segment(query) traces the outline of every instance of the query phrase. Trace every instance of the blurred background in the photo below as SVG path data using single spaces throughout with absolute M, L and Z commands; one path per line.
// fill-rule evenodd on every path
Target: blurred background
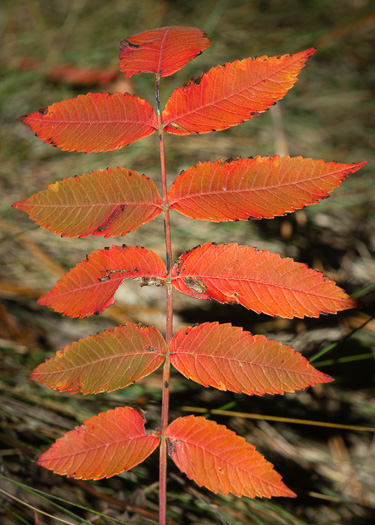
M 217 224 L 195 221 L 172 214 L 174 256 L 204 241 L 237 242 L 281 253 L 324 273 L 364 304 L 363 308 L 321 318 L 291 321 L 254 314 L 242 308 L 176 296 L 175 329 L 195 323 L 209 321 L 227 322 L 290 344 L 313 362 L 316 367 L 335 378 L 335 382 L 285 396 L 250 397 L 206 389 L 176 374 L 171 379 L 171 418 L 201 410 L 226 409 L 226 415 L 210 414 L 211 418 L 245 436 L 281 473 L 285 482 L 299 496 L 295 499 L 254 500 L 216 495 L 191 482 L 169 464 L 169 524 L 362 525 L 375 523 L 375 434 L 362 428 L 375 426 L 374 376 L 375 214 L 373 172 L 374 148 L 374 47 L 375 5 L 368 0 L 204 0 L 181 1 L 85 0 L 2 0 L 0 7 L 1 46 L 0 95 L 1 118 L 0 141 L 0 514 L 3 525 L 34 523 L 34 508 L 52 516 L 39 514 L 42 523 L 106 523 L 157 524 L 158 490 L 158 458 L 156 452 L 141 465 L 117 477 L 95 482 L 66 479 L 38 467 L 34 459 L 56 439 L 91 415 L 124 404 L 144 408 L 150 430 L 160 425 L 160 375 L 159 371 L 125 390 L 88 397 L 52 391 L 30 380 L 31 370 L 71 342 L 128 321 L 142 322 L 164 331 L 164 295 L 161 290 L 125 283 L 116 294 L 117 304 L 99 317 L 80 320 L 63 317 L 35 303 L 67 270 L 92 251 L 111 244 L 111 238 L 64 239 L 36 226 L 24 213 L 10 208 L 13 202 L 26 198 L 57 180 L 101 168 L 120 166 L 146 174 L 159 184 L 158 148 L 156 135 L 115 152 L 96 154 L 68 153 L 44 144 L 14 118 L 87 91 L 128 91 L 154 103 L 154 75 L 140 75 L 124 80 L 117 67 L 120 40 L 139 32 L 168 25 L 195 26 L 207 31 L 212 46 L 177 74 L 162 81 L 163 103 L 174 88 L 213 66 L 248 57 L 299 52 L 312 46 L 318 47 L 293 88 L 272 110 L 233 129 L 200 136 L 166 138 L 168 181 L 193 164 L 222 157 L 286 154 L 343 162 L 369 161 L 367 166 L 349 177 L 327 200 L 275 220 Z M 142 245 L 164 257 L 163 223 L 161 217 L 125 237 L 113 241 L 118 244 Z M 312 422 L 295 424 L 290 418 Z

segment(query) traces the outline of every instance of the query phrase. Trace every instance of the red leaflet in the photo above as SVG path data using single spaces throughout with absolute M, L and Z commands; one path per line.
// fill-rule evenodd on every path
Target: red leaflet
M 156 73 L 163 77 L 170 76 L 182 68 L 190 61 L 200 54 L 205 49 L 209 47 L 210 42 L 205 33 L 201 30 L 196 28 L 175 26 L 170 26 L 137 34 L 122 41 L 120 45 L 120 61 L 119 65 L 121 70 L 127 78 L 135 74 L 142 72 Z
M 91 254 L 57 282 L 50 292 L 39 299 L 38 303 L 52 308 L 56 311 L 72 317 L 85 317 L 94 314 L 99 314 L 106 308 L 115 303 L 114 294 L 117 289 L 124 279 L 141 279 L 141 285 L 162 285 L 167 273 L 164 262 L 153 252 L 141 247 L 117 246 L 113 245 L 108 249 L 101 249 Z
M 176 419 L 167 427 L 169 454 L 179 469 L 200 486 L 204 486 L 215 493 L 220 492 L 224 494 L 232 493 L 238 497 L 245 496 L 252 498 L 257 497 L 269 497 L 276 496 L 295 497 L 295 494 L 284 485 L 279 474 L 273 469 L 273 465 L 265 460 L 263 456 L 256 451 L 255 447 L 227 428 L 203 417 L 188 416 Z
M 69 178 L 51 185 L 47 189 L 36 194 L 25 200 L 14 203 L 13 207 L 20 209 L 29 214 L 31 219 L 41 226 L 55 233 L 70 237 L 84 237 L 90 235 L 109 237 L 113 236 L 124 235 L 155 218 L 161 212 L 161 197 L 154 183 L 146 176 L 133 171 L 119 168 L 115 169 L 110 168 L 77 177 Z
M 221 390 L 228 390 L 249 395 L 280 394 L 306 388 L 317 383 L 331 382 L 332 378 L 318 371 L 299 353 L 277 341 L 269 340 L 263 335 L 252 335 L 238 327 L 234 327 L 229 324 L 209 323 L 204 323 L 198 326 L 180 329 L 174 336 L 170 344 L 171 362 L 184 376 L 206 386 L 211 386 Z
M 165 340 L 156 328 L 129 323 L 114 329 L 110 329 L 67 346 L 63 351 L 58 351 L 55 356 L 36 368 L 31 377 L 40 383 L 60 391 L 69 391 L 73 393 L 94 394 L 113 391 L 127 386 L 150 374 L 162 364 L 166 350 Z
M 172 134 L 183 135 L 195 133 L 206 133 L 231 127 L 250 119 L 272 106 L 277 100 L 281 99 L 294 84 L 300 71 L 309 57 L 315 52 L 313 48 L 293 55 L 287 55 L 271 57 L 264 56 L 259 58 L 239 60 L 213 68 L 196 79 L 193 79 L 174 91 L 166 104 L 163 114 L 164 130 Z
M 143 411 L 133 409 L 129 407 L 120 407 L 100 414 L 84 421 L 83 425 L 67 433 L 56 441 L 51 447 L 38 458 L 38 464 L 59 474 L 80 479 L 97 479 L 108 478 L 132 468 L 145 460 L 158 447 L 160 439 L 154 435 L 145 433 Z
M 272 218 L 317 202 L 339 186 L 344 178 L 367 164 L 366 162 L 343 164 L 299 157 L 276 157 L 235 158 L 234 160 L 198 163 L 179 175 L 169 189 L 168 196 L 171 208 L 191 218 L 216 222 L 224 221 L 245 220 L 252 218 Z
M 18 59 L 18 68 L 21 70 L 38 70 L 39 74 L 45 74 L 48 79 L 54 82 L 71 85 L 77 87 L 82 87 L 103 86 L 114 81 L 120 74 L 117 68 L 110 67 L 106 68 L 96 68 L 84 66 L 83 64 L 63 63 L 51 65 L 49 60 L 45 61 L 31 57 L 26 56 Z M 9 60 L 13 61 L 13 58 Z
M 222 303 L 238 303 L 256 312 L 288 318 L 309 316 L 318 317 L 320 313 L 333 313 L 358 306 L 358 302 L 346 295 L 344 291 L 320 273 L 310 269 L 303 264 L 294 262 L 291 258 L 281 258 L 279 254 L 266 251 L 260 251 L 248 246 L 240 246 L 235 243 L 216 245 L 212 243 L 207 243 L 182 254 L 172 268 L 173 285 L 179 292 L 195 298 L 206 299 L 214 299 Z
M 87 86 L 85 87 L 96 86 L 105 86 L 114 81 L 119 75 L 118 69 L 112 68 L 102 68 L 98 69 L 88 68 L 81 65 L 71 64 L 62 64 L 52 67 L 47 73 L 49 79 L 53 81 L 78 87 Z
M 63 151 L 92 152 L 101 152 L 115 150 L 154 134 L 156 125 L 156 116 L 153 108 L 148 102 L 130 94 L 115 93 L 111 95 L 104 93 L 90 93 L 50 105 L 50 106 L 17 119 L 30 127 L 40 139 L 47 143 L 60 147 Z

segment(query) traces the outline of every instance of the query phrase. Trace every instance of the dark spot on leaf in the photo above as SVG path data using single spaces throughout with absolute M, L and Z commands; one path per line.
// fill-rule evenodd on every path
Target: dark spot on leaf
M 182 87 L 185 88 L 187 88 L 192 85 L 195 84 L 195 85 L 199 85 L 201 81 L 204 74 L 204 72 L 203 72 L 196 78 L 192 77 L 191 79 L 184 83 Z
M 199 85 L 201 82 L 203 77 L 206 72 L 201 73 L 197 78 L 190 79 L 192 80 L 192 81 L 195 85 Z
M 101 233 L 110 227 L 120 216 L 125 210 L 126 209 L 126 205 L 125 204 L 121 204 L 121 205 L 116 206 L 109 216 L 106 219 L 102 224 L 98 226 L 94 232 L 95 233 L 96 232 Z
M 164 387 L 167 388 L 169 387 L 169 385 L 168 381 L 165 381 L 164 383 Z
M 156 352 L 156 349 L 150 346 L 149 345 L 146 349 L 147 352 Z
M 234 158 L 232 157 L 231 157 L 225 160 L 225 163 L 228 164 L 229 164 L 242 160 L 242 158 L 243 157 L 239 156 Z
M 140 287 L 148 286 L 149 284 L 150 278 L 146 277 L 143 277 L 141 278 Z
M 182 263 L 183 262 L 181 257 L 179 257 L 176 261 L 174 266 L 176 270 L 176 274 L 179 275 L 180 273 L 180 267 Z
M 145 422 L 146 420 L 144 416 L 144 411 L 140 408 L 137 406 L 133 406 L 132 409 L 138 413 L 142 418 Z M 133 385 L 135 382 L 134 380 Z
M 107 274 L 108 275 L 106 275 L 103 277 L 98 278 L 98 281 L 101 282 L 107 282 L 105 281 L 110 280 L 111 276 Z
M 48 113 L 48 108 L 44 107 L 46 108 L 42 108 L 38 110 L 38 114 L 39 113 L 43 115 L 49 114 Z
M 126 48 L 128 47 L 137 49 L 141 46 L 137 44 L 135 44 L 126 39 L 124 39 L 124 40 L 120 42 L 120 47 L 121 51 Z
M 170 456 L 176 453 L 176 448 L 175 444 L 177 441 L 172 442 L 169 438 L 167 441 L 168 454 L 170 455 Z

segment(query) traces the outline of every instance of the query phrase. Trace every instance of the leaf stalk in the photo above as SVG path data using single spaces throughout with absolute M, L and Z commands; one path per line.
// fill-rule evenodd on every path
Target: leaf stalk
M 157 73 L 155 82 L 156 98 L 156 103 L 160 159 L 162 186 L 162 195 L 164 222 L 165 241 L 166 253 L 166 265 L 168 273 L 166 280 L 166 341 L 168 349 L 165 359 L 163 370 L 162 393 L 161 435 L 159 469 L 159 496 L 160 500 L 159 513 L 159 525 L 165 525 L 166 521 L 166 495 L 167 473 L 167 457 L 166 430 L 168 426 L 169 402 L 170 366 L 169 349 L 169 344 L 172 338 L 173 332 L 173 290 L 171 280 L 171 263 L 172 257 L 171 238 L 169 209 L 165 162 L 165 151 L 162 119 L 160 107 L 160 75 Z

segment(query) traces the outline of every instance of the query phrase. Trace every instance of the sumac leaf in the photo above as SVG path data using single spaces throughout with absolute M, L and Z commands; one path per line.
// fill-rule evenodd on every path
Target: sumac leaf
M 196 28 L 175 26 L 169 26 L 137 34 L 122 41 L 120 45 L 120 69 L 127 78 L 142 72 L 148 72 L 158 74 L 163 77 L 170 76 L 182 68 L 210 45 L 210 41 L 202 30 Z
M 38 464 L 58 474 L 79 479 L 97 479 L 108 478 L 132 468 L 145 460 L 158 447 L 160 439 L 154 435 L 145 433 L 143 411 L 133 409 L 129 407 L 120 407 L 100 414 L 84 421 L 82 426 L 77 427 L 60 438 L 45 452 L 38 458 Z
M 224 494 L 231 493 L 239 497 L 246 496 L 250 498 L 259 497 L 269 498 L 275 496 L 295 497 L 294 493 L 286 487 L 281 480 L 281 476 L 273 469 L 273 465 L 265 460 L 263 456 L 256 451 L 255 447 L 227 428 L 203 417 L 188 416 L 176 419 L 167 427 L 167 435 L 168 451 L 170 456 L 180 470 L 200 486 L 204 486 L 215 493 L 220 492 Z
M 116 150 L 153 134 L 156 130 L 156 116 L 153 108 L 147 101 L 126 93 L 116 93 L 112 94 L 104 93 L 88 93 L 87 95 L 83 95 L 53 104 L 40 110 L 18 118 L 22 122 L 30 127 L 40 139 L 49 144 L 60 147 L 64 151 L 89 152 L 102 152 Z
M 127 386 L 150 374 L 162 364 L 166 350 L 165 340 L 156 328 L 129 323 L 86 338 L 67 346 L 63 351 L 58 351 L 55 356 L 38 366 L 34 371 L 31 378 L 36 381 L 60 391 L 70 391 L 71 393 L 96 394 L 103 392 L 110 392 Z
M 113 245 L 108 249 L 101 249 L 91 254 L 57 282 L 55 286 L 45 295 L 38 300 L 39 304 L 46 305 L 63 314 L 72 317 L 85 317 L 94 314 L 99 314 L 106 308 L 115 303 L 114 294 L 124 279 L 141 279 L 141 285 L 155 284 L 162 285 L 167 274 L 164 262 L 153 252 L 141 247 L 119 246 Z
M 231 127 L 248 120 L 271 107 L 276 101 L 281 99 L 294 84 L 300 71 L 309 57 L 315 52 L 313 48 L 296 54 L 270 57 L 264 56 L 254 59 L 250 58 L 239 60 L 212 68 L 208 73 L 204 73 L 196 79 L 191 80 L 173 92 L 167 102 L 163 114 L 164 130 L 172 134 L 183 135 L 198 133 L 206 133 Z
M 94 68 L 72 63 L 63 63 L 48 68 L 48 62 L 37 69 L 45 70 L 49 80 L 56 83 L 69 85 L 77 88 L 99 86 L 105 86 L 115 81 L 119 75 L 118 69 L 113 67 L 103 68 Z
M 205 162 L 189 168 L 178 176 L 170 187 L 168 197 L 171 208 L 190 218 L 215 222 L 266 218 L 272 218 L 318 202 L 340 184 L 345 177 L 364 166 L 366 162 L 347 164 L 297 157 L 281 157 L 277 155 L 273 157 L 238 158 L 228 161 L 220 160 L 213 162 Z
M 70 237 L 84 237 L 90 235 L 106 237 L 124 235 L 144 224 L 153 220 L 161 212 L 161 198 L 155 184 L 146 176 L 133 171 L 119 168 L 115 169 L 94 171 L 90 174 L 65 179 L 49 186 L 46 190 L 39 192 L 24 200 L 14 203 L 13 207 L 26 212 L 39 225 L 57 234 Z
M 203 385 L 250 395 L 279 394 L 290 392 L 320 383 L 331 382 L 332 378 L 316 370 L 300 353 L 296 352 L 290 347 L 269 339 L 262 335 L 252 335 L 238 327 L 234 327 L 229 324 L 209 323 L 204 323 L 198 326 L 180 329 L 174 336 L 170 344 L 171 360 L 172 365 L 186 377 Z
M 207 243 L 182 254 L 172 269 L 173 286 L 180 292 L 191 297 L 203 299 L 214 299 L 221 303 L 231 303 L 240 304 L 258 313 L 264 313 L 272 316 L 276 315 L 287 318 L 300 317 L 318 317 L 320 313 L 333 313 L 358 306 L 358 302 L 350 297 L 332 281 L 326 278 L 320 273 L 308 268 L 304 264 L 295 262 L 290 258 L 281 258 L 279 254 L 261 251 L 249 246 L 240 246 L 236 243 L 216 245 L 212 243 Z

